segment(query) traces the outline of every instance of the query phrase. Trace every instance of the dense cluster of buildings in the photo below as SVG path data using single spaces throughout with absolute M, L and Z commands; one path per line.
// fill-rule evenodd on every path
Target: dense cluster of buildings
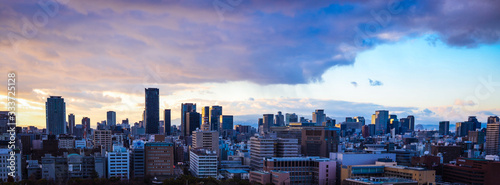
M 347 117 L 341 123 L 329 117 L 320 109 L 314 111 L 310 120 L 292 113 L 265 114 L 257 120 L 257 128 L 247 125 L 233 125 L 233 116 L 223 114 L 223 106 L 204 106 L 199 114 L 195 103 L 181 103 L 181 126 L 171 125 L 171 109 L 160 111 L 159 89 L 149 88 L 145 91 L 145 107 L 142 120 L 131 124 L 127 118 L 118 123 L 116 111 L 106 112 L 107 119 L 99 122 L 93 129 L 89 117 L 84 117 L 80 124 L 76 124 L 74 113 L 67 114 L 64 99 L 59 96 L 48 97 L 46 104 L 46 129 L 31 127 L 17 127 L 17 149 L 6 149 L 5 112 L 0 112 L 0 129 L 1 133 L 0 166 L 7 165 L 10 151 L 16 153 L 16 180 L 27 179 L 45 179 L 63 183 L 73 178 L 91 179 L 96 178 L 117 178 L 122 180 L 175 178 L 185 174 L 201 178 L 229 179 L 238 178 L 256 184 L 318 184 L 325 185 L 342 184 L 353 185 L 378 184 L 431 185 L 443 183 L 492 184 L 500 181 L 500 141 L 500 124 L 498 116 L 488 117 L 486 128 L 472 115 L 467 121 L 455 123 L 456 130 L 450 132 L 450 121 L 439 121 L 439 130 L 420 130 L 413 115 L 400 118 L 386 110 L 378 110 L 372 116 L 370 123 L 366 123 L 364 116 Z M 0 178 L 5 182 L 8 178 L 7 170 L 0 170 Z M 163 111 L 163 121 L 159 118 Z

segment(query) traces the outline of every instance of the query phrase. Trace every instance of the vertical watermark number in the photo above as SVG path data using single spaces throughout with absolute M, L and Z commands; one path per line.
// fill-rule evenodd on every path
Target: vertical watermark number
M 7 160 L 9 165 L 7 166 L 9 171 L 8 175 L 13 177 L 15 180 L 16 174 L 16 155 L 14 150 L 16 145 L 15 146 L 16 138 L 16 114 L 17 108 L 16 110 L 17 105 L 16 98 L 16 75 L 14 72 L 10 72 L 9 74 L 8 72 L 7 87 L 8 96 L 7 101 L 8 101 L 7 106 L 9 112 L 8 113 L 8 132 L 10 136 L 8 143 L 8 147 L 10 150 L 9 155 L 10 155 L 8 159 Z

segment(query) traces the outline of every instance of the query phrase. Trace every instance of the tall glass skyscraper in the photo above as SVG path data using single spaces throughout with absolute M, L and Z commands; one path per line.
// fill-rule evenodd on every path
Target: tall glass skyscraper
M 222 106 L 219 106 L 215 105 L 210 107 L 210 112 L 209 116 L 210 124 L 210 130 L 214 131 L 218 131 L 220 126 L 219 125 L 220 119 L 219 121 L 221 114 L 222 116 Z
M 169 109 L 165 109 L 164 112 L 164 121 L 165 127 L 164 125 L 165 129 L 165 135 L 171 135 L 171 110 Z
M 187 122 L 186 121 L 186 113 L 191 112 L 196 112 L 196 104 L 190 103 L 182 103 L 181 106 L 181 132 L 184 136 L 187 133 L 189 133 L 189 126 Z
M 108 124 L 110 128 L 114 128 L 116 125 L 116 112 L 112 111 L 108 111 L 107 114 L 107 126 Z
M 46 107 L 46 130 L 47 134 L 55 134 L 53 135 L 65 134 L 67 133 L 66 128 L 66 112 L 64 99 L 60 96 L 51 96 L 47 98 Z
M 75 122 L 75 115 L 73 114 L 69 114 L 68 117 L 68 134 L 74 135 L 72 134 L 74 134 Z
M 145 91 L 145 116 L 146 134 L 158 134 L 159 132 L 159 89 L 157 88 L 146 88 Z

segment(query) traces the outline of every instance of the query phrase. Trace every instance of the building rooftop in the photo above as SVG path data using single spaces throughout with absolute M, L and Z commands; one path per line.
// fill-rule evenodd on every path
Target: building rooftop
M 249 173 L 249 172 L 245 170 L 231 169 L 228 169 L 224 171 L 227 171 L 229 173 Z
M 348 180 L 360 182 L 363 182 L 373 184 L 381 184 L 400 183 L 417 183 L 417 181 L 415 181 L 408 179 L 399 178 L 381 177 L 373 177 L 369 178 L 349 178 L 345 180 Z
M 330 161 L 330 159 L 328 158 L 322 158 L 318 156 L 310 156 L 306 157 L 277 157 L 265 158 L 266 161 L 310 161 L 308 160 L 315 161 Z

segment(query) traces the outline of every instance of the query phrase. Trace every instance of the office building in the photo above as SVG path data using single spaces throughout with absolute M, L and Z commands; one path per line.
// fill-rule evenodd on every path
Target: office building
M 477 129 L 481 129 L 481 122 L 478 121 L 476 117 L 477 116 L 469 116 L 468 118 L 468 122 L 472 122 L 473 124 L 473 130 L 471 131 L 475 131 Z
M 449 121 L 440 121 L 439 124 L 439 134 L 442 135 L 448 135 L 449 133 Z
M 197 130 L 192 132 L 192 148 L 206 148 L 217 153 L 218 153 L 219 147 L 219 133 L 216 131 L 203 131 L 199 129 Z
M 456 133 L 455 133 L 457 137 L 463 137 L 467 136 L 468 132 L 471 131 L 475 131 L 475 126 L 473 122 L 468 122 L 469 121 L 465 122 L 457 122 L 456 125 Z
M 334 185 L 336 181 L 336 162 L 328 158 L 312 157 L 269 157 L 264 159 L 263 171 L 269 172 L 272 171 L 285 171 L 289 173 L 290 183 L 293 184 L 315 184 L 330 185 Z
M 298 122 L 298 116 L 294 113 L 286 113 L 285 116 L 285 125 L 287 125 L 288 127 L 289 123 L 294 122 Z
M 116 112 L 112 111 L 108 111 L 107 114 L 107 122 L 106 122 L 109 127 L 112 128 L 116 127 Z
M 372 114 L 372 124 L 375 124 L 377 133 L 387 133 L 387 127 L 389 116 L 389 111 L 385 110 L 377 110 L 373 116 Z
M 114 177 L 122 179 L 131 179 L 129 178 L 130 166 L 129 168 L 130 161 L 130 157 L 128 149 L 125 148 L 120 146 L 115 145 L 113 148 L 112 152 L 107 152 L 107 161 L 108 167 L 107 172 L 108 178 Z
M 155 88 L 146 88 L 145 91 L 145 122 L 146 127 L 145 125 L 146 134 L 158 134 L 159 132 L 159 108 L 160 110 L 159 103 L 159 89 Z
M 140 140 L 134 140 L 132 143 L 132 151 L 131 156 L 132 154 L 132 159 L 131 174 L 132 178 L 144 178 L 145 176 L 145 152 L 144 145 L 145 145 L 144 141 Z
M 195 130 L 196 129 L 188 129 L 189 127 L 189 125 L 187 121 L 186 114 L 189 112 L 196 112 L 196 104 L 190 103 L 182 103 L 181 106 L 181 132 L 183 136 L 188 136 L 192 133 L 191 132 Z
M 58 148 L 61 149 L 71 149 L 75 148 L 75 138 L 73 136 L 69 135 L 60 135 L 58 139 Z
M 149 176 L 158 177 L 162 177 L 172 176 L 174 173 L 174 147 L 172 143 L 160 142 L 149 142 L 145 144 L 145 174 Z
M 487 124 L 486 135 L 486 142 L 485 151 L 487 155 L 500 155 L 500 122 L 493 122 Z
M 286 171 L 281 171 L 273 170 L 268 172 L 264 171 L 250 171 L 249 176 L 249 180 L 251 184 L 263 184 L 284 185 L 290 185 L 290 173 Z
M 5 149 L 3 148 L 1 149 L 0 150 L 0 166 L 2 167 L 0 170 L 0 178 L 3 182 L 7 182 L 8 177 L 11 170 L 10 166 L 14 166 L 15 170 L 15 179 L 23 180 L 22 172 L 22 169 L 21 156 L 19 152 L 15 152 L 15 160 L 10 160 L 12 159 L 10 153 L 13 150 L 9 149 Z M 12 163 L 13 161 L 15 165 L 11 165 Z
M 285 124 L 284 116 L 280 110 L 277 115 L 275 117 L 275 122 L 274 126 L 284 126 Z
M 318 110 L 314 110 L 316 111 L 312 113 L 312 122 L 315 123 L 316 126 L 321 126 L 326 120 L 326 115 L 324 114 L 324 110 L 322 109 L 316 109 Z
M 67 159 L 64 157 L 57 157 L 53 156 L 50 154 L 46 154 L 41 158 L 42 166 L 42 178 L 51 181 L 53 180 L 57 183 L 62 184 L 68 180 L 68 166 Z
M 297 139 L 293 138 L 287 139 L 283 138 L 279 138 L 268 136 L 261 136 L 257 137 L 250 137 L 250 165 L 251 169 L 256 170 L 262 169 L 263 165 L 263 158 L 268 157 L 295 157 L 299 155 L 299 144 Z
M 378 177 L 393 178 L 404 179 L 414 181 L 419 185 L 428 185 L 435 184 L 435 171 L 422 168 L 411 167 L 401 166 L 396 166 L 390 163 L 383 162 L 379 162 L 387 159 L 379 159 L 375 164 L 369 165 L 351 165 L 347 166 L 343 165 L 342 168 L 340 180 L 344 185 L 347 178 L 348 179 L 354 179 L 365 178 Z
M 262 123 L 262 127 L 263 129 L 259 131 L 262 133 L 266 133 L 270 132 L 270 127 L 274 125 L 274 115 L 272 114 L 263 114 Z
M 302 154 L 306 156 L 312 156 L 329 157 L 330 152 L 337 152 L 338 148 L 339 140 L 339 134 L 340 130 L 337 128 L 319 127 L 305 127 L 302 129 L 301 146 Z
M 486 136 L 485 132 L 479 131 L 469 131 L 468 137 L 468 141 L 469 141 L 475 144 L 479 144 L 481 145 L 485 143 L 485 134 Z
M 67 133 L 66 126 L 66 109 L 64 100 L 65 99 L 60 96 L 51 96 L 47 98 L 46 107 L 46 133 L 49 134 L 59 135 L 60 134 L 65 134 Z
M 86 117 L 83 117 L 82 119 L 82 123 L 81 121 L 83 128 L 83 133 L 82 133 L 84 138 L 86 138 L 88 134 L 89 136 L 91 132 L 90 122 L 90 118 Z
M 499 117 L 497 116 L 489 116 L 488 119 L 487 123 L 495 123 L 500 122 Z
M 215 131 L 219 131 L 220 127 L 219 125 L 220 121 L 219 119 L 222 117 L 220 117 L 222 114 L 222 106 L 219 106 L 215 105 L 210 107 L 209 122 L 210 126 L 210 130 Z
M 463 152 L 463 148 L 460 146 L 454 146 L 450 145 L 446 146 L 440 145 L 432 145 L 431 148 L 431 154 L 435 156 L 442 156 L 442 163 L 450 163 L 450 161 L 454 161 L 459 157 L 461 156 Z
M 446 182 L 468 184 L 483 184 L 487 185 L 492 184 L 498 184 L 500 181 L 500 162 L 496 161 L 491 161 L 483 159 L 471 158 L 459 158 L 456 162 L 456 164 L 447 164 L 443 166 L 442 179 Z
M 74 134 L 75 122 L 75 115 L 73 114 L 69 114 L 68 117 L 68 134 L 74 135 L 72 134 Z
M 171 128 L 172 124 L 171 126 L 171 110 L 169 109 L 165 109 L 164 112 L 164 123 L 165 131 L 165 135 L 170 136 L 168 135 L 172 135 Z
M 105 151 L 111 151 L 112 149 L 112 142 L 111 131 L 109 130 L 95 130 L 94 133 L 94 147 L 97 148 L 101 147 L 105 149 Z
M 218 172 L 218 157 L 216 152 L 206 148 L 192 148 L 190 151 L 190 156 L 189 169 L 192 175 L 199 178 L 206 178 L 210 177 L 217 178 Z
M 410 130 L 413 131 L 415 130 L 415 117 L 412 115 L 408 115 L 410 116 L 407 116 L 409 127 Z
M 94 157 L 92 156 L 84 156 L 74 153 L 67 155 L 68 173 L 68 177 L 71 178 L 89 179 L 92 178 L 93 173 L 95 170 L 95 164 Z
M 184 130 L 188 133 L 183 134 L 185 135 L 183 136 L 191 136 L 192 132 L 194 131 L 201 126 L 200 123 L 200 114 L 196 112 L 186 112 L 186 117 L 185 115 L 186 122 Z

